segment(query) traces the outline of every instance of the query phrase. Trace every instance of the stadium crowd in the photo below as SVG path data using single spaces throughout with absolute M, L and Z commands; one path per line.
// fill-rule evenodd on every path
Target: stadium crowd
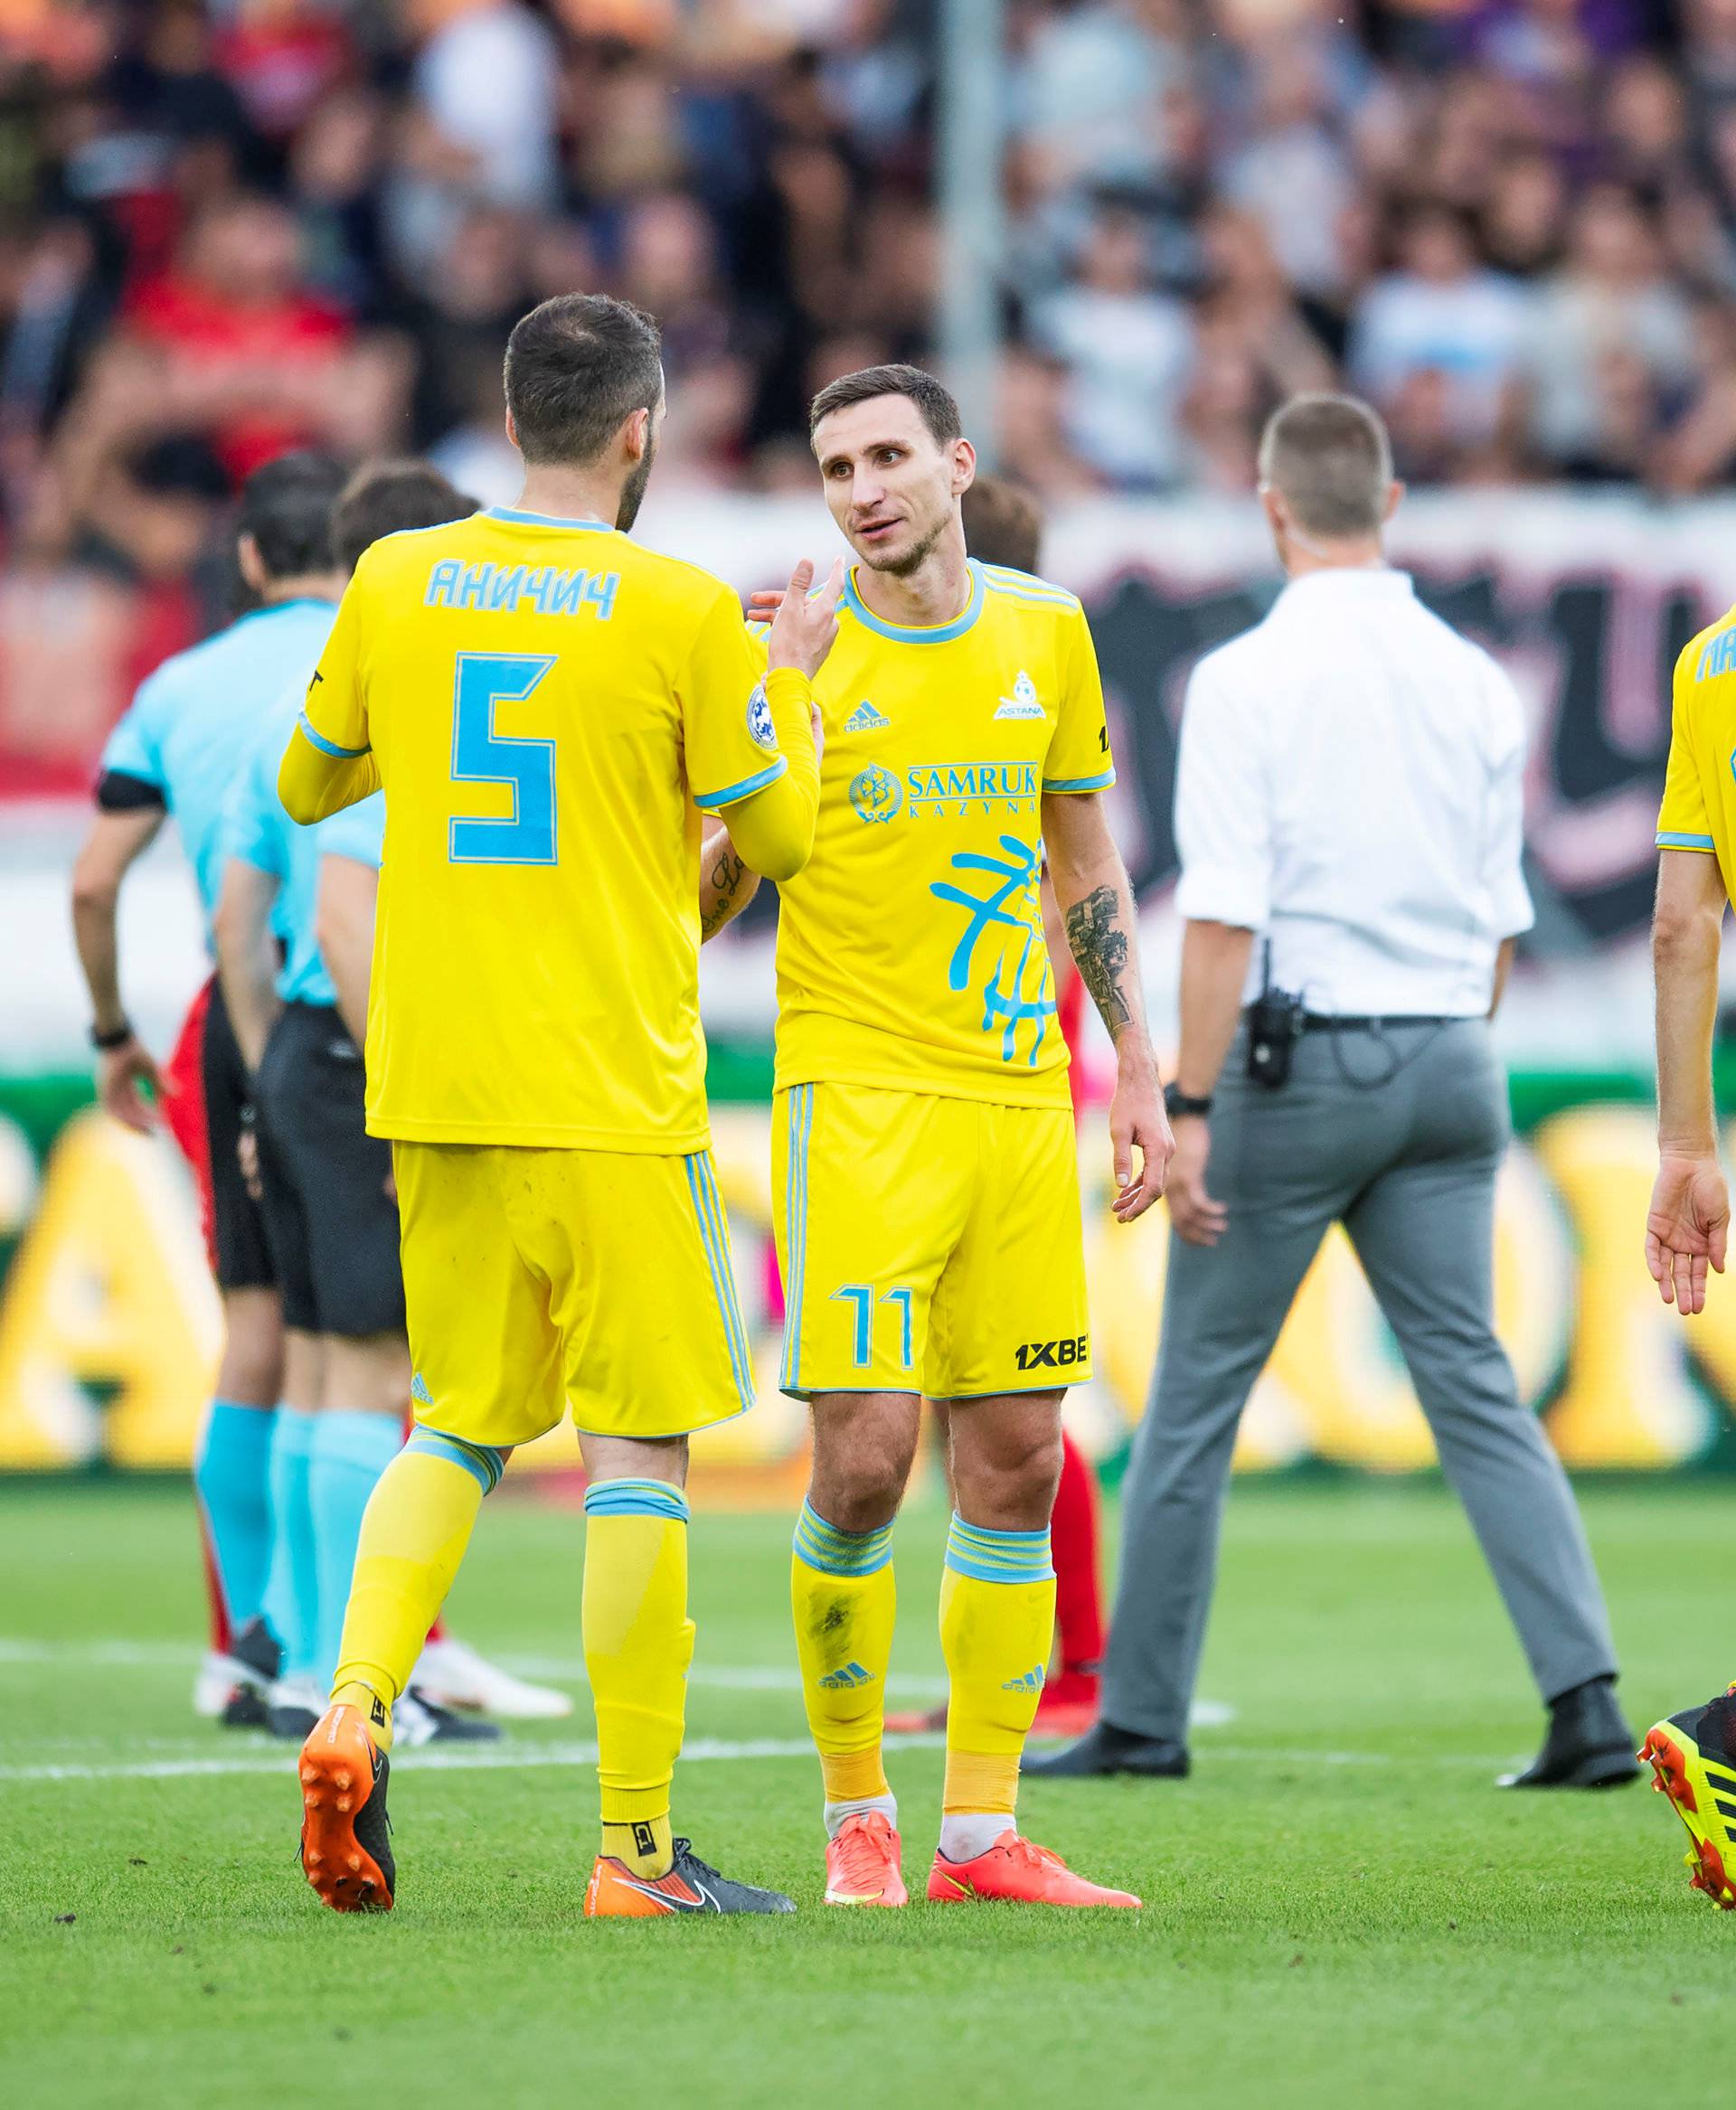
M 9 581 L 0 589 L 0 789 L 59 788 L 144 671 L 212 620 L 227 582 L 205 574 L 214 518 L 244 473 L 289 445 L 424 453 L 483 499 L 509 497 L 514 471 L 496 423 L 499 353 L 510 318 L 552 291 L 584 286 L 627 296 L 662 319 L 672 401 L 660 485 L 807 489 L 805 402 L 836 373 L 885 358 L 929 355 L 943 247 L 932 196 L 938 8 L 926 0 L 13 0 L 0 33 L 5 150 L 0 156 L 0 515 Z M 1288 391 L 1346 382 L 1382 409 L 1413 483 L 1563 480 L 1688 493 L 1720 482 L 1736 457 L 1736 0 L 1009 0 L 1002 465 L 1045 496 L 1247 486 L 1260 421 Z

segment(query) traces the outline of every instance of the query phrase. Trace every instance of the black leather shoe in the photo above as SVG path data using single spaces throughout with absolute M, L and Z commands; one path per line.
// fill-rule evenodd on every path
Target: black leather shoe
M 1516 1788 L 1598 1788 L 1624 1785 L 1637 1778 L 1643 1770 L 1634 1755 L 1634 1736 L 1614 1696 L 1612 1679 L 1591 1680 L 1552 1701 L 1550 1724 L 1544 1745 L 1533 1765 L 1522 1773 L 1500 1776 L 1497 1785 Z
M 1104 1777 L 1120 1775 L 1154 1778 L 1185 1778 L 1192 1764 L 1186 1747 L 1133 1733 L 1100 1719 L 1082 1738 L 1060 1751 L 1043 1757 L 1025 1752 L 1020 1770 L 1024 1775 L 1047 1777 Z

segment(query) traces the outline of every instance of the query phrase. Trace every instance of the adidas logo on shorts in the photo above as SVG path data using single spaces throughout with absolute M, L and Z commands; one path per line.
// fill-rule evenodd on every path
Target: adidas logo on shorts
M 1004 1683 L 1003 1689 L 1014 1691 L 1041 1691 L 1045 1681 L 1043 1671 L 1041 1666 L 1035 1666 L 1030 1671 Z

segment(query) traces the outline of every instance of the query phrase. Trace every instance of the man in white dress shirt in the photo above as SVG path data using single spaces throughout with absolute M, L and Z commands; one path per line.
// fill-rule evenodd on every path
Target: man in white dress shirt
M 1239 1418 L 1325 1233 L 1342 1221 L 1405 1358 L 1448 1478 L 1466 1507 L 1552 1717 L 1535 1764 L 1505 1785 L 1595 1786 L 1636 1777 L 1632 1736 L 1612 1693 L 1617 1664 L 1601 1592 L 1567 1478 L 1535 1420 L 1521 1403 L 1492 1319 L 1494 1188 L 1509 1135 L 1505 1087 L 1487 1025 L 1532 909 L 1521 871 L 1524 726 L 1516 693 L 1494 661 L 1424 608 L 1382 553 L 1382 531 L 1401 498 L 1381 420 L 1353 398 L 1296 398 L 1268 426 L 1260 455 L 1261 498 L 1288 582 L 1265 620 L 1198 664 L 1184 704 L 1176 797 L 1184 939 L 1180 1058 L 1167 1102 L 1177 1144 L 1167 1186 L 1172 1230 L 1161 1353 L 1124 1492 L 1122 1564 L 1097 1726 L 1079 1743 L 1025 1769 L 1052 1776 L 1187 1773 L 1187 1722 L 1214 1575 L 1222 1508 Z

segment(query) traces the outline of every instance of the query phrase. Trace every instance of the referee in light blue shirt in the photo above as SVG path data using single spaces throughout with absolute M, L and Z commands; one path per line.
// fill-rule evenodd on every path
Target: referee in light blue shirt
M 283 809 L 276 784 L 283 749 L 318 660 L 316 648 L 293 672 L 259 730 L 228 800 L 224 834 L 227 858 L 214 920 L 221 984 L 257 1094 L 267 1238 L 282 1289 L 286 1328 L 312 1340 L 317 1379 L 313 1398 L 282 1410 L 280 1496 L 287 1517 L 281 1672 L 268 1699 L 272 1733 L 299 1743 L 315 1726 L 336 1666 L 363 1512 L 378 1476 L 401 1447 L 411 1383 L 390 1144 L 365 1132 L 363 1049 L 375 890 L 384 834 L 385 796 L 379 793 L 311 829 L 296 826 Z M 373 542 L 467 517 L 476 504 L 425 464 L 382 463 L 358 474 L 338 501 L 332 526 L 333 549 L 346 574 Z M 498 1729 L 454 1715 L 413 1689 L 401 1704 L 399 1729 L 410 1743 L 497 1737 Z
M 131 1027 L 121 999 L 117 921 L 124 877 L 171 816 L 193 870 L 208 929 L 221 880 L 222 806 L 261 721 L 290 671 L 316 655 L 331 627 L 342 583 L 334 567 L 328 534 L 344 471 L 321 455 L 288 455 L 255 472 L 243 489 L 236 529 L 239 568 L 262 606 L 209 639 L 165 662 L 143 683 L 103 754 L 94 818 L 72 875 L 72 914 L 79 956 L 91 999 L 99 1102 L 111 1115 L 141 1132 L 156 1126 L 160 1107 L 202 1179 L 213 1267 L 224 1305 L 225 1346 L 193 1469 L 215 1569 L 214 1646 L 202 1671 L 194 1704 L 238 1724 L 262 1719 L 262 1692 L 277 1668 L 278 1651 L 262 1615 L 273 1543 L 269 1479 L 278 1398 L 302 1380 L 287 1369 L 277 1281 L 258 1205 L 237 1163 L 250 1087 L 220 993 L 209 984 L 192 1008 L 165 1079 Z

